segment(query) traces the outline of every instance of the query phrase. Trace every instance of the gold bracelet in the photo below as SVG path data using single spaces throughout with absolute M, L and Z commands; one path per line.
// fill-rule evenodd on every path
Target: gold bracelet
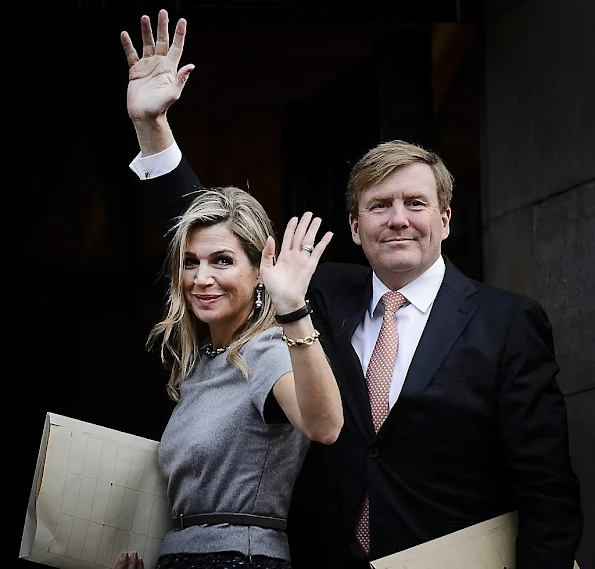
M 289 347 L 296 346 L 310 345 L 316 341 L 321 334 L 315 329 L 311 335 L 304 338 L 292 339 L 287 337 L 283 331 L 282 339 Z

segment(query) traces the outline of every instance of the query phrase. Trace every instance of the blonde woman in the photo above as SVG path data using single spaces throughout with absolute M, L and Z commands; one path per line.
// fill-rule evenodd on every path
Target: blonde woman
M 174 527 L 164 538 L 156 569 L 222 568 L 287 569 L 291 566 L 285 526 L 292 489 L 311 440 L 326 444 L 336 441 L 344 421 L 339 390 L 313 325 L 305 295 L 313 272 L 333 235 L 328 232 L 316 243 L 321 220 L 308 212 L 289 221 L 278 252 L 271 223 L 261 204 L 247 192 L 235 187 L 199 189 L 192 202 L 171 228 L 167 262 L 169 287 L 165 318 L 154 327 L 149 341 L 160 347 L 163 362 L 171 368 L 167 393 L 177 402 L 159 444 L 159 464 L 167 480 Z M 165 92 L 151 85 L 151 69 L 165 61 L 156 51 L 140 60 L 125 31 L 121 36 L 130 66 L 129 113 L 133 119 L 134 106 L 149 107 Z M 141 569 L 145 566 L 135 553 L 124 553 L 117 559 L 116 569 Z M 168 54 L 167 25 L 161 12 L 157 43 Z M 153 39 L 149 19 L 142 17 L 143 44 Z M 152 150 L 143 147 L 143 135 L 137 130 L 143 154 L 150 155 Z M 181 55 L 179 28 L 176 37 Z
M 262 206 L 248 193 L 235 187 L 202 190 L 174 226 L 168 253 L 169 287 L 166 316 L 152 331 L 151 342 L 160 342 L 163 361 L 172 365 L 168 391 L 176 404 L 159 445 L 159 464 L 168 481 L 168 494 L 175 529 L 164 537 L 158 569 L 241 567 L 290 568 L 285 526 L 292 488 L 311 439 L 328 445 L 336 440 L 344 421 L 338 388 L 313 326 L 304 296 L 311 276 L 332 236 L 329 232 L 315 245 L 320 220 L 309 213 L 289 221 L 277 259 L 271 223 Z M 140 563 L 123 556 L 118 563 Z

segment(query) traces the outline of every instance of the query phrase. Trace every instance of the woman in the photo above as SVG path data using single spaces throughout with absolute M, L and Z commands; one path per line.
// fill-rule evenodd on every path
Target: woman
M 166 316 L 152 331 L 150 342 L 159 342 L 163 361 L 172 367 L 167 391 L 177 403 L 159 444 L 159 464 L 167 479 L 174 529 L 165 536 L 157 567 L 163 569 L 248 567 L 246 568 L 290 568 L 289 550 L 284 529 L 291 492 L 310 440 L 331 444 L 337 439 L 343 422 L 340 394 L 310 318 L 305 293 L 315 267 L 333 235 L 328 233 L 315 245 L 321 220 L 307 213 L 288 222 L 277 259 L 271 223 L 261 204 L 245 191 L 232 187 L 201 190 L 172 228 L 168 252 L 169 286 Z M 123 553 L 115 564 L 116 569 L 141 569 L 144 563 L 134 554 Z M 123 40 L 134 79 L 135 63 L 130 46 Z M 143 18 L 143 43 L 151 32 Z M 161 13 L 158 34 L 163 38 Z
M 289 553 L 284 527 L 292 489 L 310 440 L 330 444 L 337 438 L 343 422 L 339 393 L 332 373 L 317 338 L 304 297 L 310 277 L 332 235 L 328 233 L 312 248 L 321 221 L 308 213 L 289 221 L 277 261 L 271 224 L 261 205 L 248 193 L 235 187 L 202 190 L 172 229 L 173 236 L 168 250 L 169 288 L 166 317 L 152 329 L 151 342 L 160 341 L 163 361 L 172 363 L 168 392 L 177 402 L 159 445 L 159 464 L 168 482 L 168 493 L 175 529 L 164 537 L 158 569 L 249 566 L 266 568 L 289 567 Z

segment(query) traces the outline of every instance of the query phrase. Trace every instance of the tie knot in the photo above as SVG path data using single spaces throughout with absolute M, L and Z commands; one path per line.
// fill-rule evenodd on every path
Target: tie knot
M 405 297 L 401 293 L 397 291 L 389 291 L 380 298 L 384 305 L 385 309 L 385 313 L 390 313 L 394 314 L 397 310 L 403 306 L 406 301 Z

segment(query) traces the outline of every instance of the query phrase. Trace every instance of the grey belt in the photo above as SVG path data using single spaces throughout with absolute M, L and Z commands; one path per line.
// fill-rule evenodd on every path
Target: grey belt
M 205 514 L 186 515 L 182 514 L 172 519 L 174 529 L 180 530 L 190 526 L 205 524 L 209 525 L 222 524 L 241 525 L 256 526 L 264 528 L 285 531 L 287 524 L 285 519 L 256 515 L 251 514 L 229 513 L 203 513 Z

